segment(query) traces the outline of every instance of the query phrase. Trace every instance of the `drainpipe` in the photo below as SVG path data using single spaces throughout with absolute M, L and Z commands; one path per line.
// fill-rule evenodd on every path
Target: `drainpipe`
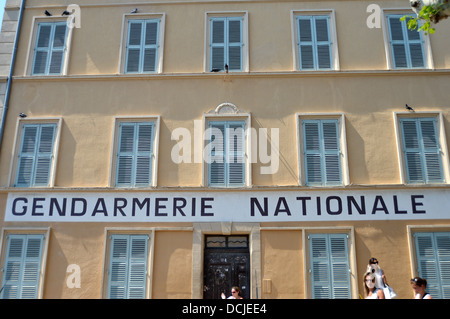
M 4 130 L 6 117 L 9 103 L 11 87 L 12 79 L 14 68 L 16 57 L 16 53 L 18 45 L 19 38 L 21 26 L 22 18 L 25 5 L 25 0 L 22 1 L 19 13 L 18 22 L 13 51 L 10 70 L 7 82 L 5 97 L 5 101 L 1 120 L 0 129 L 0 152 L 3 139 Z

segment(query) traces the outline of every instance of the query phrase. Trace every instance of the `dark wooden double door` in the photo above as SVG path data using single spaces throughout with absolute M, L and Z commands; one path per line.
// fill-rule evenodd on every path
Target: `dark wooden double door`
M 203 295 L 204 299 L 220 299 L 223 292 L 227 298 L 231 295 L 231 287 L 238 286 L 241 291 L 241 296 L 245 299 L 250 299 L 250 260 L 248 240 L 248 236 L 206 236 L 204 255 L 204 288 Z

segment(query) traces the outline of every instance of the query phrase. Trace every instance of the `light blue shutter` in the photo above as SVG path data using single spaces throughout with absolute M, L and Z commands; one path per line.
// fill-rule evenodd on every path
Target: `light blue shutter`
M 404 21 L 400 21 L 401 15 L 389 15 L 388 17 L 390 36 L 391 51 L 394 67 L 395 68 L 421 68 L 425 67 L 424 60 L 423 43 L 420 32 L 412 31 L 407 28 L 407 23 L 408 19 Z
M 210 69 L 216 71 L 223 71 L 225 68 L 225 64 L 227 64 L 229 70 L 237 71 L 242 70 L 242 59 L 243 37 L 243 18 L 239 17 L 234 18 L 211 18 L 210 22 L 211 24 L 211 38 L 210 45 L 211 49 L 210 58 Z
M 419 276 L 427 280 L 427 291 L 434 299 L 450 299 L 450 233 L 440 232 L 434 233 L 414 233 L 415 238 L 416 254 Z
M 408 182 L 413 183 L 443 182 L 443 175 L 439 142 L 436 129 L 436 120 L 433 118 L 422 118 L 420 119 L 401 119 L 401 123 L 404 153 L 405 159 Z
M 245 127 L 243 122 L 232 122 L 228 124 L 227 136 L 228 142 L 227 156 L 228 154 L 228 182 L 230 186 L 243 186 L 245 181 L 245 133 L 244 131 Z
M 311 264 L 310 267 L 312 291 L 312 299 L 351 299 L 350 279 L 348 255 L 347 234 L 309 234 L 310 260 Z
M 245 123 L 240 121 L 236 122 L 210 122 L 210 143 L 211 147 L 209 171 L 209 186 L 244 186 L 245 182 Z
M 128 34 L 127 50 L 126 65 L 125 69 L 126 73 L 145 73 L 156 72 L 156 68 L 159 43 L 159 27 L 160 19 L 152 19 L 150 20 L 135 20 L 129 21 Z
M 305 70 L 332 69 L 331 57 L 332 51 L 331 44 L 331 40 L 329 28 L 329 16 L 297 16 L 298 33 L 299 59 L 300 69 Z
M 148 241 L 149 239 L 147 235 L 113 235 L 111 238 L 111 251 L 109 273 L 109 279 L 108 298 L 113 299 L 144 299 L 146 295 L 148 252 Z
M 306 180 L 308 185 L 335 185 L 342 184 L 339 135 L 339 127 L 338 120 L 303 120 L 304 151 Z
M 1 298 L 6 299 L 34 299 L 38 297 L 41 267 L 42 251 L 44 235 L 8 235 L 4 275 L 2 283 L 3 285 L 1 294 Z
M 120 123 L 119 144 L 117 158 L 117 171 L 116 186 L 149 186 L 151 183 L 152 169 L 153 145 L 153 131 L 154 127 L 153 123 Z
M 56 126 L 55 124 L 43 124 L 39 125 L 24 125 L 23 128 L 22 138 L 18 162 L 18 166 L 16 182 L 15 186 L 19 187 L 42 186 L 48 186 L 50 178 L 53 157 L 54 141 Z
M 39 25 L 35 48 L 32 74 L 36 75 L 43 74 L 47 75 L 50 74 L 61 74 L 63 69 L 64 59 L 66 47 L 67 27 L 66 22 L 60 22 L 58 23 L 40 23 Z
M 225 124 L 220 122 L 210 122 L 210 143 L 211 147 L 210 152 L 209 177 L 209 186 L 226 186 L 226 171 L 225 164 L 226 160 L 225 139 Z

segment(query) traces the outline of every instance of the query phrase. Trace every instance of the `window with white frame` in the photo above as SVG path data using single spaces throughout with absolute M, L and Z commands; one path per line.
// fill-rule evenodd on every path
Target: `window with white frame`
M 237 121 L 209 121 L 208 128 L 206 132 L 209 142 L 205 150 L 207 152 L 208 172 L 208 182 L 209 186 L 218 187 L 237 187 L 246 185 L 246 125 L 245 121 L 235 120 Z
M 348 234 L 330 234 L 324 233 L 322 234 L 308 234 L 310 264 L 311 286 L 311 297 L 314 299 L 350 299 L 352 294 L 351 292 L 350 265 L 349 259 Z
M 414 236 L 416 261 L 417 263 L 418 276 L 427 280 L 427 292 L 430 293 L 433 299 L 450 299 L 450 278 L 449 274 L 450 256 L 450 232 L 416 232 Z
M 405 14 L 387 14 L 386 18 L 389 42 L 388 40 L 390 62 L 391 68 L 396 69 L 431 68 L 428 56 L 429 46 L 427 41 L 426 43 L 421 31 L 409 30 L 407 26 L 408 18 L 403 21 L 400 20 Z
M 148 234 L 113 234 L 110 236 L 109 247 L 110 250 L 108 258 L 109 258 L 107 273 L 108 277 L 107 282 L 107 298 L 112 299 L 145 299 L 147 295 L 148 275 L 149 243 L 150 238 Z
M 295 58 L 295 63 L 297 70 L 334 70 L 339 68 L 337 57 L 337 45 L 334 18 L 334 11 L 330 13 L 326 12 L 313 14 L 294 12 L 293 14 L 295 26 L 294 28 Z
M 6 247 L 4 259 L 4 264 L 2 274 L 2 279 L 0 291 L 0 299 L 35 299 L 39 297 L 39 293 L 41 282 L 42 261 L 44 248 L 44 234 L 15 234 L 11 233 L 6 235 Z
M 208 47 L 206 52 L 207 60 L 205 68 L 209 72 L 232 71 L 248 71 L 248 63 L 247 26 L 247 13 L 214 14 L 210 13 L 207 16 L 208 25 L 207 40 Z
M 21 128 L 21 135 L 18 156 L 16 173 L 14 187 L 45 187 L 52 185 L 51 178 L 52 172 L 54 168 L 55 156 L 55 144 L 57 129 L 57 123 L 37 123 L 31 124 L 24 124 Z
M 402 141 L 404 162 L 407 180 L 408 183 L 442 183 L 445 181 L 442 162 L 442 158 L 438 130 L 438 119 L 435 117 L 426 117 L 422 118 L 400 118 L 400 125 Z
M 64 66 L 67 53 L 67 41 L 69 29 L 67 25 L 67 21 L 59 21 L 55 22 L 39 22 L 37 25 L 37 33 L 34 47 L 32 68 L 30 73 L 33 75 L 59 75 L 64 73 Z
M 116 166 L 115 185 L 118 187 L 146 187 L 153 186 L 155 147 L 155 142 L 156 136 L 155 131 L 156 121 L 151 120 L 147 121 L 138 121 L 134 122 L 124 121 L 119 121 L 118 126 L 118 133 L 116 159 Z
M 342 170 L 342 158 L 340 128 L 339 119 L 301 119 L 302 126 L 304 169 L 305 176 L 304 181 L 308 186 L 318 186 L 343 185 Z

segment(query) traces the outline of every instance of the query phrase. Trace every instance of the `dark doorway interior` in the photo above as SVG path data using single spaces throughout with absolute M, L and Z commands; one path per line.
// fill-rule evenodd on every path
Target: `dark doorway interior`
M 248 236 L 243 235 L 235 236 L 223 236 L 211 235 L 205 236 L 204 277 L 204 288 L 203 295 L 204 299 L 220 299 L 222 291 L 229 298 L 232 286 L 238 286 L 241 291 L 241 296 L 245 299 L 250 299 L 250 260 Z

